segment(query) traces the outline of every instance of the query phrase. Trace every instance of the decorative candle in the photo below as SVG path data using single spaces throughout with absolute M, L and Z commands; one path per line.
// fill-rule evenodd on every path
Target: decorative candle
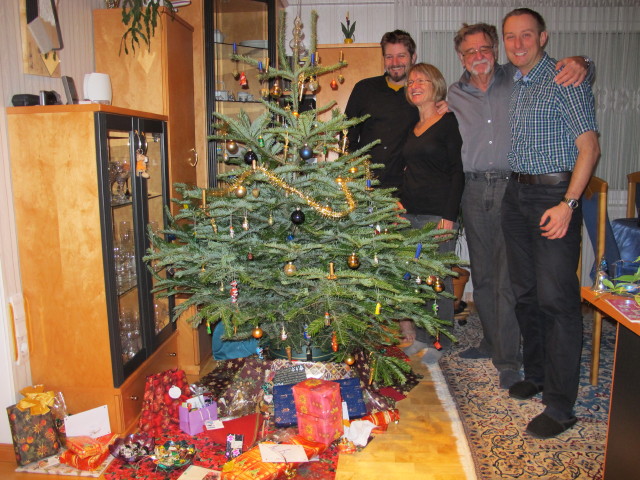
M 233 54 L 237 54 L 237 45 L 234 41 L 232 48 Z

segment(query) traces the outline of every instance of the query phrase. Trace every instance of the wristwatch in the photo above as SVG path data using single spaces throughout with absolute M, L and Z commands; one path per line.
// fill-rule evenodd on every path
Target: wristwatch
M 577 199 L 567 198 L 568 197 L 563 197 L 562 202 L 566 203 L 572 210 L 574 210 L 578 207 L 579 203 Z

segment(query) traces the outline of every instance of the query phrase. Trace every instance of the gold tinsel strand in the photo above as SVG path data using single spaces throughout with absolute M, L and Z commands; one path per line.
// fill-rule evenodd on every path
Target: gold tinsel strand
M 344 218 L 356 208 L 356 203 L 353 195 L 348 188 L 347 184 L 350 179 L 344 179 L 339 177 L 336 181 L 340 186 L 345 196 L 345 200 L 347 205 L 347 209 L 342 211 L 337 211 L 327 206 L 322 205 L 309 196 L 292 186 L 282 179 L 264 167 L 256 167 L 244 171 L 237 179 L 234 183 L 225 188 L 221 188 L 210 191 L 210 194 L 217 197 L 225 196 L 234 191 L 258 171 L 267 177 L 268 182 L 277 188 L 279 188 L 290 194 L 294 194 L 306 202 L 312 208 L 324 216 L 332 218 Z

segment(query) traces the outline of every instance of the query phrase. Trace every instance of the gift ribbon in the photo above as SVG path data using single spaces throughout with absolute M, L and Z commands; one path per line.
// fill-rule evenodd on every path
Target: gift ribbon
M 20 392 L 25 398 L 20 401 L 16 406 L 20 411 L 24 411 L 30 408 L 30 415 L 39 415 L 44 414 L 50 411 L 49 407 L 53 406 L 55 400 L 53 391 L 44 392 L 44 385 L 34 385 L 36 386 L 28 387 L 20 391 Z

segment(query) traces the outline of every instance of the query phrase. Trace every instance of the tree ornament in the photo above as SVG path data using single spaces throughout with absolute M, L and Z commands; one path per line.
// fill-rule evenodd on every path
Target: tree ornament
M 420 276 L 418 275 L 415 280 L 418 285 L 422 284 L 422 280 Z
M 248 231 L 249 229 L 249 224 L 247 216 L 245 215 L 243 220 L 242 227 L 245 231 Z
M 425 283 L 429 286 L 433 286 L 435 283 L 437 279 L 438 278 L 434 275 L 429 275 L 426 280 Z
M 248 88 L 248 81 L 246 75 L 244 71 L 243 70 L 240 74 L 239 81 L 240 86 L 243 88 Z
M 216 235 L 218 232 L 218 228 L 216 223 L 215 218 L 212 217 L 210 221 L 213 231 Z
M 308 84 L 308 87 L 311 92 L 315 92 L 318 89 L 319 85 L 317 79 L 314 77 L 312 77 Z
M 253 188 L 251 193 L 254 198 L 258 198 L 260 195 L 260 189 L 256 187 L 254 188 Z
M 270 214 L 268 218 L 268 225 L 272 226 L 274 224 L 274 220 L 272 214 Z
M 247 255 L 247 260 L 252 261 L 254 260 L 254 256 L 252 252 L 248 252 Z
M 235 196 L 238 198 L 243 198 L 245 197 L 247 193 L 247 188 L 241 185 L 237 187 L 235 191 Z
M 352 174 L 353 174 L 357 173 L 358 169 L 356 166 L 353 166 L 349 168 L 349 172 Z
M 332 338 L 331 343 L 333 353 L 338 351 L 338 344 L 337 335 L 335 331 L 332 334 Z
M 288 361 L 292 361 L 292 350 L 291 346 L 286 346 L 285 349 L 287 355 Z
M 300 149 L 299 153 L 301 158 L 305 160 L 307 160 L 313 157 L 313 151 L 305 142 L 305 145 Z
M 343 75 L 341 74 L 339 74 L 337 78 L 339 83 L 342 84 L 344 83 L 345 79 Z
M 354 364 L 355 362 L 355 358 L 350 354 L 348 354 L 344 359 L 344 363 L 350 366 Z
M 277 78 L 274 82 L 272 87 L 270 91 L 270 95 L 275 98 L 279 98 L 282 94 L 282 92 L 279 81 Z
M 233 303 L 233 304 L 237 303 L 238 294 L 238 290 L 237 285 L 238 287 L 238 282 L 234 280 L 230 283 L 231 287 L 230 289 L 231 303 Z
M 350 269 L 355 270 L 359 268 L 360 264 L 360 260 L 357 254 L 355 252 L 350 255 L 349 256 L 347 262 Z
M 295 238 L 296 237 L 292 234 L 288 234 L 286 237 L 286 241 L 289 242 L 293 241 Z
M 255 161 L 257 162 L 258 158 L 257 154 L 250 149 L 245 153 L 244 158 L 244 160 L 245 164 L 250 165 Z
M 230 238 L 234 238 L 235 234 L 235 231 L 233 225 L 230 225 L 229 230 L 229 234 Z
M 443 282 L 438 276 L 432 287 L 435 292 L 440 293 L 443 291 L 444 291 L 445 287 Z
M 381 311 L 381 304 L 379 301 L 376 305 L 375 310 L 375 315 L 380 315 Z
M 223 282 L 220 282 L 219 291 L 222 292 L 224 291 L 224 286 Z
M 292 275 L 296 272 L 297 268 L 294 263 L 290 261 L 290 262 L 287 263 L 284 268 L 284 272 L 287 276 L 291 276 Z
M 260 135 L 258 139 L 258 146 L 263 147 L 265 146 L 265 143 L 263 137 Z
M 258 326 L 257 326 L 253 329 L 252 333 L 252 336 L 257 339 L 261 338 L 263 335 L 263 330 Z
M 332 90 L 337 90 L 338 88 L 338 84 L 336 80 L 334 79 L 332 79 L 330 83 L 330 86 Z
M 324 322 L 325 326 L 330 326 L 331 322 L 331 317 L 329 313 L 330 312 L 325 312 L 324 318 Z
M 281 340 L 284 341 L 288 338 L 288 336 L 284 327 L 284 325 L 282 326 L 281 335 Z
M 298 206 L 294 212 L 293 211 L 290 218 L 293 223 L 297 225 L 304 223 L 305 219 L 305 213 L 301 211 L 299 207 Z
M 335 273 L 334 268 L 334 264 L 335 263 L 331 262 L 329 264 L 329 274 L 327 277 L 327 279 L 331 280 L 335 280 L 337 279 L 337 275 Z
M 374 264 L 379 264 L 379 260 L 376 253 L 375 255 L 374 253 L 374 257 L 373 260 Z
M 237 142 L 233 140 L 228 140 L 226 143 L 226 149 L 229 153 L 234 154 L 238 153 L 239 149 L 239 146 Z

